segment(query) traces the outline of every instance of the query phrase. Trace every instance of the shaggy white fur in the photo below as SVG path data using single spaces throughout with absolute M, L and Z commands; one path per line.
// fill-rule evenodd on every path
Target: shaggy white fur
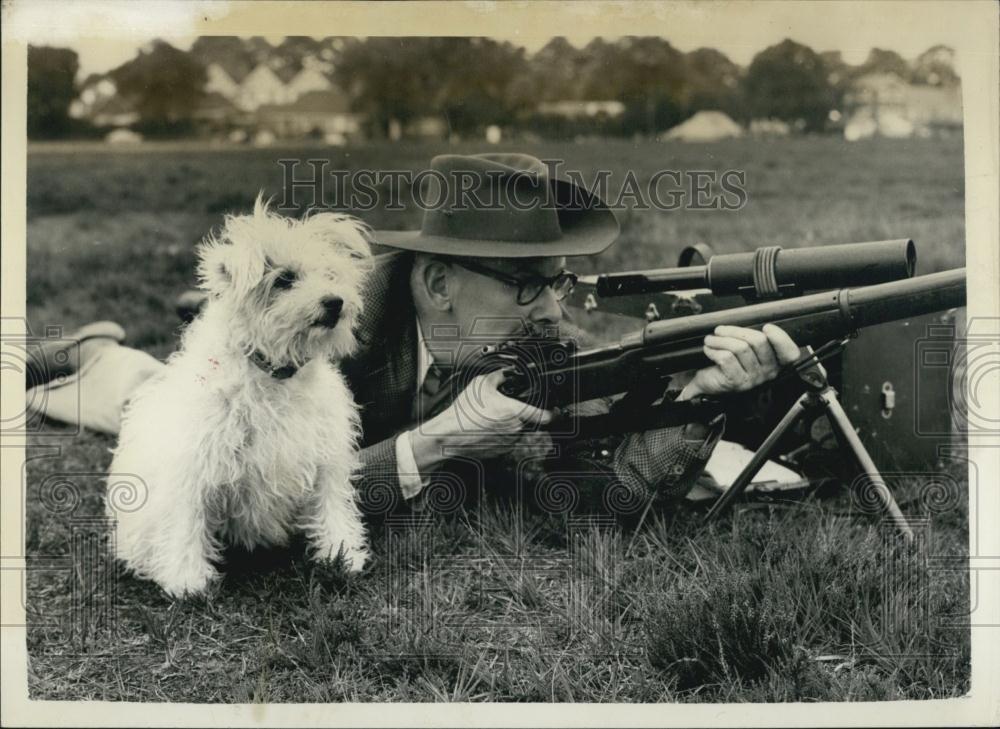
M 275 215 L 259 197 L 252 215 L 227 217 L 221 235 L 208 237 L 200 246 L 199 278 L 210 296 L 203 312 L 184 332 L 181 349 L 170 357 L 163 372 L 141 385 L 126 408 L 110 473 L 136 475 L 145 485 L 145 501 L 130 511 L 107 509 L 116 522 L 115 554 L 138 576 L 156 581 L 167 593 L 176 596 L 203 591 L 214 577 L 223 541 L 250 547 L 283 544 L 294 529 L 306 531 L 315 559 L 330 560 L 342 551 L 351 570 L 361 570 L 367 557 L 366 538 L 351 479 L 358 464 L 359 419 L 353 397 L 335 364 L 357 346 L 353 331 L 361 306 L 361 288 L 372 263 L 366 227 L 349 216 L 321 212 L 298 221 Z M 267 366 L 287 368 L 285 380 L 266 372 Z

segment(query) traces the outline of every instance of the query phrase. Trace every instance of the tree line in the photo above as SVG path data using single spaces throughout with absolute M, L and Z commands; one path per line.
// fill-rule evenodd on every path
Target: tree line
M 596 38 L 580 49 L 558 36 L 534 54 L 508 42 L 476 37 L 441 37 L 419 38 L 373 37 L 364 39 L 337 39 L 329 64 L 331 80 L 348 95 L 353 110 L 363 115 L 371 136 L 385 135 L 393 122 L 403 124 L 427 115 L 443 118 L 451 131 L 460 134 L 480 133 L 487 124 L 555 136 L 590 132 L 614 135 L 653 135 L 702 110 L 720 110 L 745 123 L 758 118 L 778 119 L 806 132 L 821 132 L 829 126 L 829 112 L 840 107 L 854 77 L 873 71 L 892 72 L 913 83 L 956 83 L 953 70 L 931 60 L 910 64 L 892 51 L 874 49 L 864 65 L 848 66 L 837 53 L 819 53 L 790 39 L 760 51 L 744 69 L 717 50 L 705 47 L 685 54 L 660 37 Z M 189 53 L 158 40 L 109 74 L 119 91 L 139 115 L 142 131 L 155 134 L 190 134 L 192 114 L 205 95 L 206 72 L 200 39 Z M 69 118 L 68 109 L 77 94 L 78 58 L 73 50 L 29 46 L 28 129 L 31 137 L 58 137 L 76 132 L 81 122 Z M 617 101 L 623 113 L 575 120 L 539 110 L 542 102 Z M 290 38 L 280 47 L 288 54 L 314 54 L 324 41 Z M 236 52 L 246 40 L 215 39 Z

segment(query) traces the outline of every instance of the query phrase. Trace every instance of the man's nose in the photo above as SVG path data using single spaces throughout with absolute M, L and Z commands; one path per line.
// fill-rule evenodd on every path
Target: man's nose
M 563 316 L 563 310 L 553 291 L 550 287 L 546 287 L 542 292 L 534 303 L 530 313 L 530 319 L 536 323 L 543 323 L 549 325 L 555 325 L 559 323 Z

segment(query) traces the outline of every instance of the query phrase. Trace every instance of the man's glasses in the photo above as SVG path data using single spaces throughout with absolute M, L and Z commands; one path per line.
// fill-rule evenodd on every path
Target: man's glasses
M 562 301 L 572 292 L 578 280 L 578 276 L 574 273 L 564 269 L 549 277 L 537 275 L 532 275 L 522 278 L 482 265 L 473 261 L 450 259 L 453 263 L 473 272 L 487 276 L 517 288 L 517 305 L 527 305 L 533 303 L 547 287 L 552 289 L 556 301 Z

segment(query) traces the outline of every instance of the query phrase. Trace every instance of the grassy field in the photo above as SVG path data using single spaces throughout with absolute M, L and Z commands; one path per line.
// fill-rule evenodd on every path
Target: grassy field
M 33 698 L 192 701 L 781 701 L 925 699 L 962 695 L 969 689 L 969 633 L 948 624 L 969 609 L 966 573 L 929 570 L 926 557 L 966 555 L 967 518 L 964 476 L 957 467 L 934 479 L 910 479 L 896 489 L 905 513 L 922 520 L 920 549 L 905 552 L 847 490 L 799 503 L 747 503 L 712 529 L 700 526 L 701 507 L 687 505 L 652 513 L 640 529 L 565 515 L 522 514 L 495 502 L 400 523 L 372 523 L 374 560 L 360 577 L 308 563 L 299 544 L 275 552 L 229 555 L 225 579 L 209 597 L 172 603 L 150 584 L 121 576 L 93 553 L 84 566 L 68 558 L 83 551 L 74 531 L 102 512 L 102 472 L 110 462 L 111 437 L 51 425 L 30 439 L 26 474 L 30 688 Z M 339 169 L 419 169 L 438 151 L 479 151 L 476 147 L 376 146 L 343 149 L 233 150 L 175 146 L 114 153 L 94 148 L 34 147 L 28 157 L 28 320 L 36 334 L 56 324 L 68 331 L 95 318 L 113 318 L 127 327 L 130 343 L 161 357 L 174 350 L 178 329 L 172 298 L 193 283 L 193 245 L 229 211 L 245 211 L 258 190 L 281 196 L 281 170 L 275 158 L 328 158 Z M 618 142 L 538 145 L 525 150 L 581 171 L 612 170 L 611 189 L 631 169 L 643 185 L 656 170 L 745 170 L 748 204 L 737 212 L 624 210 L 620 243 L 598 259 L 573 262 L 578 271 L 670 265 L 687 242 L 704 241 L 723 252 L 766 244 L 794 246 L 912 236 L 920 247 L 919 273 L 963 264 L 963 152 L 960 141 L 871 141 L 850 145 L 829 138 L 682 146 Z M 416 226 L 418 211 L 362 213 L 375 228 Z M 87 606 L 112 604 L 104 618 Z

